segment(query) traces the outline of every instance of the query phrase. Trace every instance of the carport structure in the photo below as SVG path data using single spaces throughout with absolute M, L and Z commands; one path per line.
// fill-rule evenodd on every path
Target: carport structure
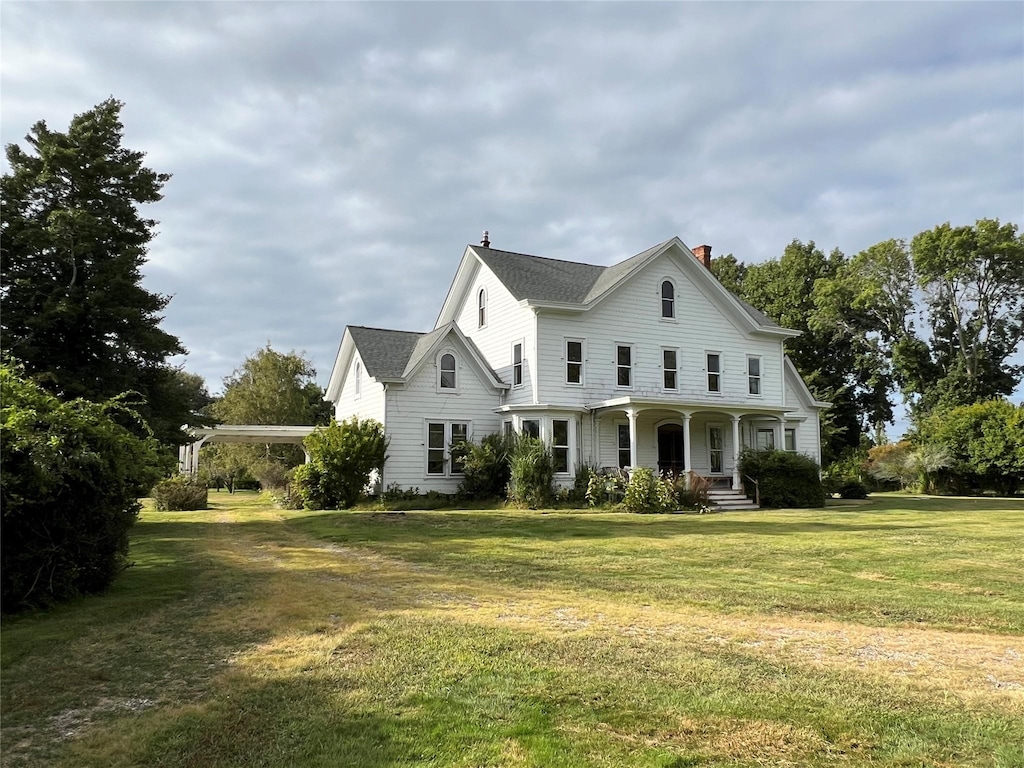
M 198 472 L 200 447 L 208 443 L 277 444 L 281 443 L 302 445 L 304 439 L 317 428 L 313 426 L 227 425 L 220 425 L 213 427 L 184 427 L 185 431 L 193 438 L 192 442 L 179 446 L 179 472 L 187 474 L 194 474 Z M 309 462 L 309 453 L 305 452 L 306 461 Z

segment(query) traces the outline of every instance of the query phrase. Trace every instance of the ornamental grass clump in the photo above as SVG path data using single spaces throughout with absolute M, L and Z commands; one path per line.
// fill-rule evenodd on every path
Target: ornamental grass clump
M 519 435 L 514 440 L 510 458 L 511 473 L 508 488 L 508 501 L 514 505 L 531 508 L 541 508 L 549 505 L 553 498 L 554 466 L 551 451 L 542 440 L 525 435 Z

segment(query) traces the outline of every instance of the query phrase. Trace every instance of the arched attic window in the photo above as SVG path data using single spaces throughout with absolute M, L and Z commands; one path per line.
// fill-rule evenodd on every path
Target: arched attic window
M 361 391 L 362 365 L 360 361 L 356 361 L 354 369 L 354 396 L 357 398 L 361 396 Z
M 440 389 L 454 390 L 457 388 L 456 369 L 456 357 L 451 353 L 447 352 L 441 355 L 439 362 L 439 385 Z
M 675 286 L 671 281 L 666 279 L 661 283 L 661 317 L 672 319 L 676 318 L 675 309 Z
M 478 292 L 478 327 L 483 328 L 486 324 L 487 300 L 486 290 L 484 288 L 480 288 Z

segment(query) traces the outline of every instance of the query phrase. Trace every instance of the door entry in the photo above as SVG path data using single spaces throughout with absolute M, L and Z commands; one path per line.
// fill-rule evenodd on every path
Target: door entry
M 683 430 L 682 426 L 677 424 L 665 424 L 657 428 L 658 444 L 658 465 L 659 473 L 669 474 L 674 476 L 682 473 L 684 469 L 683 449 L 684 445 Z

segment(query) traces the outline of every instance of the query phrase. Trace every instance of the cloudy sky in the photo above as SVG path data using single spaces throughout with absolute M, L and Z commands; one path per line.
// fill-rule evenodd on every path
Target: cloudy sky
M 0 7 L 0 131 L 3 143 L 18 142 L 38 118 L 56 129 L 110 95 L 124 101 L 125 145 L 146 152 L 150 168 L 173 174 L 162 201 L 145 212 L 161 222 L 144 278 L 148 289 L 173 296 L 163 324 L 191 350 L 184 366 L 204 376 L 213 392 L 244 358 L 265 344 L 306 352 L 326 382 L 343 327 L 352 324 L 424 331 L 431 328 L 464 248 L 488 229 L 497 248 L 607 265 L 675 235 L 749 262 L 778 256 L 794 237 L 853 254 L 885 238 L 910 236 L 941 223 L 969 224 L 984 216 L 1024 224 L 1024 3 L 391 3 L 153 2 L 60 3 L 4 1 Z

